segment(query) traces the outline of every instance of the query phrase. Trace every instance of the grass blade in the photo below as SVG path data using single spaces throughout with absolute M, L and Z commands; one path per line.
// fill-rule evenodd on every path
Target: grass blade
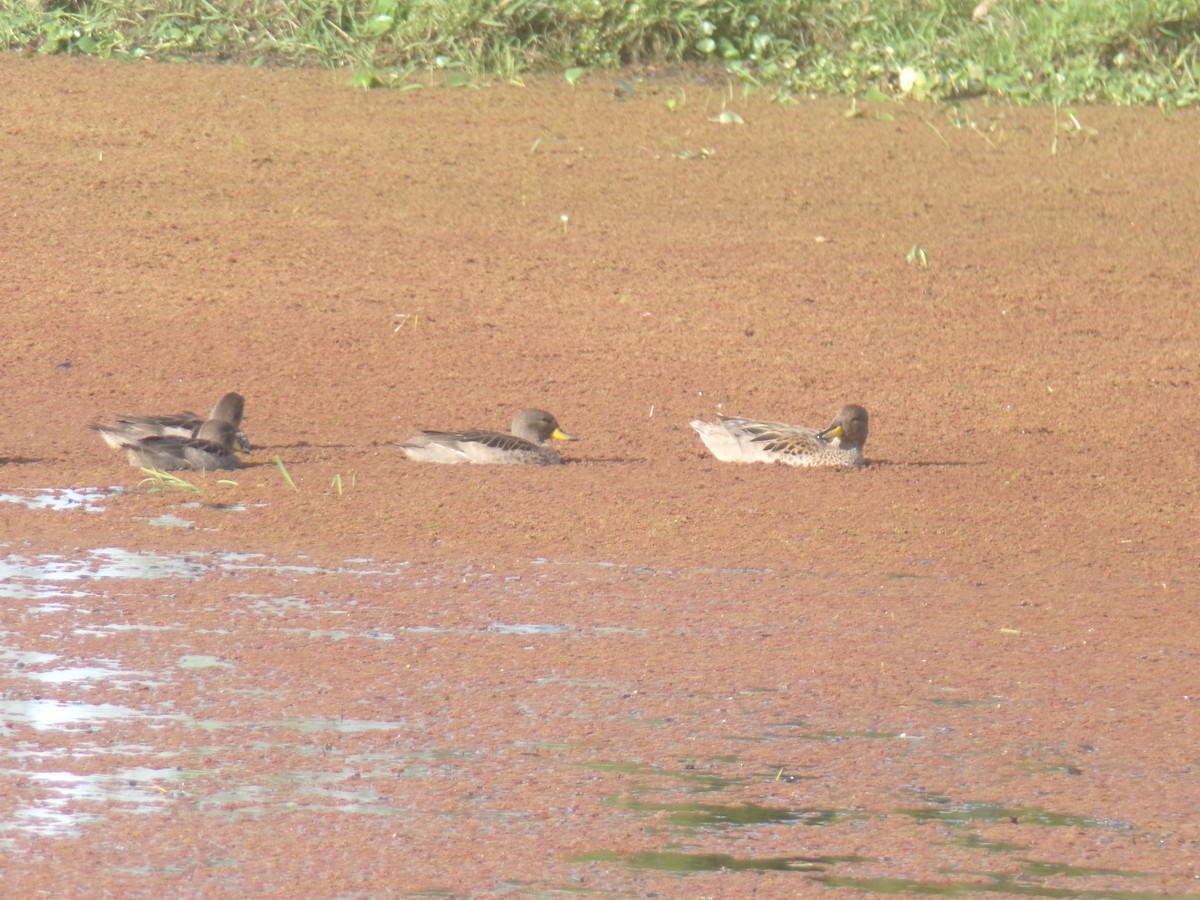
M 274 461 L 286 482 L 295 492 L 299 492 L 297 487 L 285 466 L 281 458 L 277 455 L 274 459 Z
M 197 494 L 204 493 L 200 487 L 177 476 L 172 473 L 152 468 L 141 467 L 141 471 L 147 476 L 139 483 L 139 487 L 148 483 L 152 485 L 149 490 L 157 492 L 172 489 L 185 490 Z

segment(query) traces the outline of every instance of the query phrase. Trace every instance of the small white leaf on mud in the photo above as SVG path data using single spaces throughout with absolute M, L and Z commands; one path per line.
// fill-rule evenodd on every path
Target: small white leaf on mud
M 730 124 L 745 125 L 744 119 L 737 113 L 729 110 L 725 110 L 715 117 L 710 117 L 710 121 L 723 125 Z

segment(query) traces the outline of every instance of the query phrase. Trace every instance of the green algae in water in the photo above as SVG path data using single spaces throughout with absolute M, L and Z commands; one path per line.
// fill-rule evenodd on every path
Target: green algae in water
M 571 863 L 606 862 L 620 862 L 634 868 L 683 873 L 703 871 L 770 871 L 821 872 L 838 863 L 863 861 L 864 858 L 852 856 L 741 858 L 726 854 L 694 854 L 666 851 L 656 851 L 627 854 L 621 854 L 609 851 L 598 851 L 567 859 Z
M 928 701 L 930 705 L 949 708 L 964 708 L 997 707 L 1003 705 L 1004 701 L 1001 697 L 990 696 L 977 699 L 953 698 L 935 698 Z
M 1162 900 L 1163 894 L 1149 892 L 1067 888 L 1053 888 L 1013 881 L 1010 876 L 987 876 L 990 880 L 986 883 L 949 882 L 945 883 L 892 878 L 862 879 L 834 876 L 816 875 L 813 880 L 832 887 L 844 887 L 872 893 L 930 896 L 962 896 L 980 894 L 998 894 L 1053 898 L 1079 898 L 1083 900 Z M 1173 895 L 1178 900 L 1200 900 L 1200 895 Z
M 1003 853 L 1019 852 L 1028 849 L 1027 845 L 1012 842 L 994 841 L 984 839 L 975 834 L 965 834 L 952 841 L 953 845 L 968 849 L 976 849 L 988 852 Z
M 1153 873 L 1139 871 L 1130 871 L 1110 868 L 1094 867 L 1082 867 L 1024 859 L 1020 859 L 1026 875 L 1030 877 L 1039 878 L 1060 876 L 1077 877 L 1118 877 L 1125 878 L 1148 877 Z
M 720 791 L 732 786 L 742 783 L 745 779 L 735 779 L 708 773 L 701 770 L 658 768 L 631 762 L 608 762 L 606 763 L 588 763 L 583 767 L 595 771 L 658 778 L 673 778 L 684 782 L 692 793 Z
M 793 809 L 781 807 L 770 807 L 753 804 L 729 805 L 655 803 L 630 799 L 610 800 L 611 805 L 635 812 L 654 813 L 666 813 L 671 824 L 681 828 L 696 829 L 701 828 L 780 824 L 818 826 L 833 825 L 865 818 L 865 813 L 844 810 L 822 809 Z
M 899 809 L 896 813 L 921 821 L 941 822 L 949 825 L 964 827 L 979 823 L 988 824 L 1008 823 L 1054 827 L 1098 828 L 1115 828 L 1125 830 L 1132 828 L 1131 824 L 1115 820 L 1053 813 L 1039 808 L 1012 808 L 990 803 L 955 803 L 947 808 L 937 809 Z
M 801 740 L 806 740 L 838 743 L 854 739 L 885 740 L 892 740 L 905 739 L 905 735 L 897 733 L 868 731 L 851 731 L 839 732 L 827 731 L 825 732 L 812 732 L 795 736 Z

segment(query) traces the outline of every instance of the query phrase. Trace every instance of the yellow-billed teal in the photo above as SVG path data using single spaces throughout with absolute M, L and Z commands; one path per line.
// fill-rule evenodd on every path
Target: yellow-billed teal
M 165 471 L 182 470 L 205 471 L 239 468 L 240 463 L 232 448 L 238 432 L 232 423 L 218 419 L 211 419 L 201 423 L 194 437 L 154 435 L 127 442 L 120 446 L 126 452 L 130 465 L 145 468 Z
M 109 446 L 118 449 L 147 437 L 170 437 L 195 438 L 205 418 L 187 410 L 173 415 L 143 416 L 123 415 L 108 423 L 96 423 L 91 425 Z M 208 419 L 227 421 L 235 427 L 235 444 L 243 451 L 250 451 L 250 441 L 240 429 L 245 403 L 243 396 L 235 391 L 224 395 L 213 408 Z
M 561 463 L 560 455 L 554 450 L 543 445 L 548 438 L 572 442 L 575 438 L 563 432 L 554 416 L 547 411 L 536 409 L 526 409 L 518 412 L 513 421 L 511 434 L 480 430 L 451 432 L 423 431 L 399 445 L 409 459 L 428 462 L 448 463 L 548 465 Z
M 729 462 L 778 462 L 794 466 L 859 466 L 863 464 L 863 448 L 868 436 L 868 412 L 861 405 L 849 404 L 840 410 L 829 427 L 819 430 L 792 425 L 721 416 L 715 424 L 698 420 L 690 422 L 703 442 L 718 460 Z

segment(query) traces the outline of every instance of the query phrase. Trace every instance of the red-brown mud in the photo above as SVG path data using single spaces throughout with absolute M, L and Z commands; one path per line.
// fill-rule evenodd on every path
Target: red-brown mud
M 575 88 L 551 78 L 514 86 L 362 93 L 337 73 L 0 58 L 2 414 L 0 492 L 26 499 L 29 489 L 125 486 L 90 512 L 0 503 L 0 539 L 9 577 L 0 626 L 3 890 L 12 896 L 375 896 L 579 891 L 634 896 L 780 896 L 863 893 L 935 885 L 1062 895 L 1195 893 L 1200 852 L 1197 441 L 1197 113 L 1133 109 L 869 106 L 853 118 L 843 100 L 780 105 L 684 78 L 587 76 Z M 253 451 L 232 485 L 197 475 L 203 497 L 138 490 L 140 475 L 86 429 L 104 414 L 205 409 L 227 389 L 244 392 Z M 862 402 L 873 416 L 865 470 L 834 471 L 717 464 L 686 423 L 718 411 L 823 426 L 842 402 Z M 505 427 L 516 407 L 545 406 L 578 437 L 561 468 L 421 466 L 391 445 L 419 428 Z M 145 580 L 94 568 L 103 547 L 195 566 L 186 573 Z M 47 600 L 32 569 L 79 564 L 86 575 Z M 78 702 L 130 711 L 112 721 L 45 722 Z M 108 786 L 94 795 L 58 792 L 65 778 L 93 775 Z M 54 680 L 58 669 L 99 665 L 123 674 Z M 928 269 L 905 261 L 914 245 L 926 250 Z M 239 568 L 220 553 L 262 553 Z M 58 830 L 27 824 L 53 812 Z M 169 513 L 190 527 L 152 525 Z

